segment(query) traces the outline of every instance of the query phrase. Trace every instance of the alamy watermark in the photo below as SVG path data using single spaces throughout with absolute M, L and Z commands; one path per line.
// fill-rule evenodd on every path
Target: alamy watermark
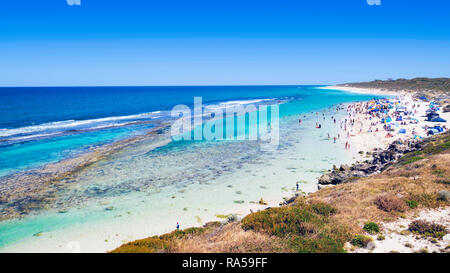
M 371 6 L 376 5 L 378 6 L 381 5 L 381 0 L 366 0 L 367 4 Z
M 81 0 L 66 0 L 67 4 L 71 6 L 75 6 L 73 5 L 80 6 L 81 4 Z M 371 6 L 376 5 L 381 5 L 381 0 L 366 0 L 367 4 Z
M 67 4 L 71 6 L 75 6 L 73 5 L 80 6 L 81 4 L 81 0 L 66 0 Z M 381 0 L 366 0 L 367 4 L 371 6 L 376 5 L 381 5 Z
M 81 4 L 81 0 L 66 0 L 66 3 L 70 6 L 75 6 L 73 5 L 80 6 Z
M 243 104 L 228 105 L 225 107 L 217 105 L 211 105 L 203 106 L 201 97 L 194 97 L 194 110 L 185 105 L 178 105 L 173 108 L 171 112 L 171 116 L 176 119 L 171 128 L 171 136 L 174 141 L 187 140 L 214 140 L 218 141 L 225 140 L 238 140 L 259 141 L 262 149 L 267 149 L 271 150 L 278 147 L 279 143 L 279 108 L 278 104 L 267 105 Z

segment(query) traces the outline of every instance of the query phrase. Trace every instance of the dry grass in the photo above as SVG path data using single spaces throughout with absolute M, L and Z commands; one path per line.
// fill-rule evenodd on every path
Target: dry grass
M 386 194 L 381 194 L 376 197 L 374 201 L 375 204 L 378 208 L 387 212 L 397 211 L 400 212 L 405 212 L 407 208 L 406 207 L 406 203 L 400 198 L 390 193 L 384 193 Z
M 261 252 L 283 252 L 284 246 L 282 241 L 278 238 L 262 233 L 250 231 L 244 231 L 240 223 L 230 223 L 209 233 L 198 236 L 190 236 L 177 241 L 177 251 L 184 253 L 214 253 L 218 252 L 235 253 L 252 252 L 256 253 Z
M 379 209 L 374 202 L 378 196 L 388 194 L 396 197 L 400 196 L 402 200 L 413 200 L 418 202 L 419 207 L 435 208 L 441 206 L 448 205 L 448 203 L 438 200 L 438 192 L 441 190 L 449 190 L 450 186 L 447 184 L 437 183 L 438 177 L 432 173 L 432 166 L 435 165 L 446 177 L 450 177 L 450 154 L 446 153 L 429 157 L 425 160 L 418 163 L 411 163 L 412 166 L 407 165 L 401 168 L 393 167 L 380 174 L 358 180 L 354 182 L 323 189 L 310 195 L 307 199 L 318 201 L 324 201 L 336 207 L 338 212 L 335 216 L 341 222 L 351 227 L 355 233 L 362 233 L 361 226 L 367 221 L 379 222 L 386 221 L 392 221 L 403 215 L 402 212 L 393 210 L 388 212 Z

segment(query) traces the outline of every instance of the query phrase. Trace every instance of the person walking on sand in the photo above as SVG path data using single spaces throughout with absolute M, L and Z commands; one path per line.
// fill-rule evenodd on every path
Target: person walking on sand
M 180 226 L 178 222 L 177 221 L 176 228 L 178 232 Z
M 299 191 L 299 184 L 300 183 L 296 182 L 296 191 Z

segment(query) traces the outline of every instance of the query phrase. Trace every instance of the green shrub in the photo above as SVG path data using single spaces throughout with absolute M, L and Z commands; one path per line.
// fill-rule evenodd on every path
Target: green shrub
M 412 221 L 409 225 L 408 230 L 414 233 L 422 235 L 428 237 L 440 238 L 444 237 L 447 233 L 446 227 L 442 225 L 435 223 L 431 223 L 427 221 L 423 220 L 414 220 L 416 221 Z
M 399 161 L 399 164 L 402 165 L 406 165 L 420 160 L 424 159 L 424 157 L 418 156 L 406 156 L 402 157 Z
M 358 247 L 367 247 L 368 243 L 373 241 L 373 240 L 370 236 L 362 235 L 357 235 L 352 239 L 351 244 Z
M 271 208 L 248 215 L 242 221 L 242 226 L 244 230 L 252 230 L 266 232 L 272 235 L 283 236 L 290 234 L 303 235 L 314 232 L 314 225 L 309 225 L 306 223 L 316 223 L 320 222 L 317 215 L 309 211 L 309 210 L 298 207 L 282 207 L 278 208 Z
M 333 215 L 337 213 L 337 209 L 327 204 L 323 203 L 316 203 L 312 205 L 311 206 L 314 212 L 321 215 L 328 216 Z
M 380 232 L 379 227 L 376 223 L 372 222 L 368 222 L 364 225 L 363 229 L 370 234 L 376 234 Z
M 413 200 L 405 200 L 405 201 L 408 206 L 409 207 L 413 209 L 417 207 L 418 205 L 417 201 Z
M 343 253 L 345 252 L 340 241 L 322 234 L 315 238 L 304 238 L 298 237 L 291 241 L 290 246 L 295 252 L 300 253 Z
M 303 200 L 299 200 L 295 205 L 272 208 L 250 214 L 242 219 L 241 223 L 243 230 L 252 230 L 265 233 L 282 238 L 291 251 L 306 253 L 315 253 L 344 252 L 344 243 L 351 239 L 351 235 L 346 228 L 332 219 L 331 216 L 336 213 L 336 209 L 328 204 L 320 203 L 307 204 Z
M 173 242 L 170 240 L 162 239 L 156 236 L 128 243 L 121 246 L 111 253 L 159 253 L 170 252 L 173 247 Z

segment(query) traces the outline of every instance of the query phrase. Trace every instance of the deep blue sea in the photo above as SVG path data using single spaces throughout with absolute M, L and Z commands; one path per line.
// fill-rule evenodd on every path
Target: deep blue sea
M 371 96 L 330 90 L 317 89 L 313 86 L 170 86 L 166 87 L 35 87 L 0 88 L 0 177 L 19 171 L 39 167 L 65 158 L 86 150 L 92 147 L 144 132 L 153 126 L 152 124 L 127 125 L 139 121 L 150 121 L 167 118 L 173 106 L 183 104 L 192 107 L 195 97 L 202 97 L 203 104 L 216 104 L 232 101 L 243 102 L 258 99 L 270 99 L 287 100 L 291 102 L 280 108 L 280 115 L 289 115 L 320 108 L 337 103 L 368 99 Z

